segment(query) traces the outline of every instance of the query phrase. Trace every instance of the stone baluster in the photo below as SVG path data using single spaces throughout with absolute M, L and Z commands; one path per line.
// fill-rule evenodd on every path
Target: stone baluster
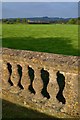
M 21 73 L 22 71 L 22 75 L 20 83 L 22 85 L 23 89 L 22 89 L 20 94 L 18 95 L 23 96 L 24 100 L 26 101 L 28 97 L 31 97 L 30 91 L 28 90 L 30 83 L 30 79 L 28 73 L 28 64 L 25 63 L 27 62 L 21 62 L 21 60 L 19 65 L 23 68 L 22 69 Z
M 28 65 L 25 63 L 24 65 L 23 63 L 21 64 L 22 68 L 22 72 L 21 85 L 23 86 L 24 90 L 28 90 L 28 88 L 30 84 L 30 79 L 28 73 Z
M 2 60 L 0 58 L 0 94 L 2 90 Z
M 9 87 L 10 85 L 8 81 L 10 76 L 10 75 L 9 71 L 7 67 L 7 63 L 3 62 L 2 69 L 2 89 L 5 89 Z
M 75 113 L 74 114 L 74 115 L 80 112 L 79 108 L 78 110 L 79 106 L 79 101 L 77 100 L 79 100 L 78 96 L 79 98 L 78 94 L 79 96 L 78 85 L 79 85 L 78 78 L 78 74 L 70 73 L 66 72 L 68 73 L 65 73 L 65 80 L 66 78 L 65 83 L 66 81 L 65 87 L 63 92 L 66 99 L 66 103 L 62 111 L 63 112 L 71 114 Z
M 12 63 L 12 69 L 11 80 L 13 83 L 14 87 L 17 87 L 18 85 L 18 84 L 20 77 L 18 71 L 17 63 Z
M 35 73 L 35 77 L 33 83 L 33 87 L 35 90 L 36 94 L 35 95 L 36 99 L 42 99 L 43 97 L 41 93 L 41 91 L 43 87 L 43 82 L 41 78 L 41 68 L 35 66 L 34 69 Z
M 56 78 L 57 78 L 56 73 L 58 72 L 52 69 L 54 68 L 50 68 L 48 72 L 49 72 L 49 82 L 47 88 L 48 91 L 50 95 L 50 103 L 53 102 L 51 103 L 56 104 L 58 102 L 56 98 L 57 92 L 58 94 L 59 89 Z

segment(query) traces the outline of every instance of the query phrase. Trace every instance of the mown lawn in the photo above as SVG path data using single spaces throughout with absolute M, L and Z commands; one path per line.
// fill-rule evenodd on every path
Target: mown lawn
M 39 25 L 21 24 L 3 24 L 2 27 L 2 32 L 3 36 L 2 43 L 3 45 L 1 46 L 5 47 L 17 49 L 21 49 L 26 50 L 36 51 L 52 53 L 58 54 L 71 55 L 80 55 L 80 53 L 78 51 L 78 26 L 76 25 L 63 25 L 53 24 L 47 25 L 49 24 L 43 25 L 41 25 L 37 24 Z

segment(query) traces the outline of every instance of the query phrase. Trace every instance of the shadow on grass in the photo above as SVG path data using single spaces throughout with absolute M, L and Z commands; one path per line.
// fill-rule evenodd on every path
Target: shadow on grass
M 74 55 L 76 56 L 80 55 L 80 54 L 77 49 L 74 49 L 72 45 L 72 41 L 67 38 L 56 37 L 52 38 L 50 37 L 44 38 L 40 38 L 24 37 L 19 37 L 21 38 L 17 37 L 10 37 L 12 38 L 8 37 L 10 38 L 3 38 L 2 41 L 2 46 L 5 47 L 15 49 L 29 50 L 34 51 L 44 52 L 58 54 L 70 55 Z
M 58 119 L 54 117 L 52 117 L 47 115 L 34 110 L 24 107 L 21 106 L 17 104 L 15 104 L 5 100 L 2 100 L 2 114 L 3 112 L 2 116 L 2 120 L 13 120 L 17 119 L 15 120 L 22 119 L 20 120 L 26 119 L 27 120 L 28 117 L 29 119 L 32 118 L 30 119 L 35 118 L 33 119 L 40 118 L 51 118 Z

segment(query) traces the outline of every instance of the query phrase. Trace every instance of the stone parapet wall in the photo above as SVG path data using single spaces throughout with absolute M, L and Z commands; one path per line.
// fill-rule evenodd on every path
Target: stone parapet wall
M 40 111 L 54 116 L 54 115 L 58 117 L 79 117 L 80 113 L 79 108 L 79 72 L 80 74 L 79 67 L 79 57 L 75 56 L 69 56 L 53 54 L 49 53 L 33 52 L 31 51 L 17 50 L 5 48 L 3 48 L 2 53 L 2 58 L 3 64 L 2 71 L 3 69 L 2 76 L 2 81 L 3 85 L 2 86 L 3 93 L 4 99 L 6 95 L 4 95 L 4 94 L 8 92 L 10 96 L 12 93 L 15 97 L 16 95 L 20 98 L 19 99 L 22 97 L 24 102 L 32 105 L 33 103 L 33 108 L 35 108 Z

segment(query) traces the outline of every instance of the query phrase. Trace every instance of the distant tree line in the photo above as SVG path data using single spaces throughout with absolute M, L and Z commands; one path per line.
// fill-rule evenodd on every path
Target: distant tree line
M 2 19 L 2 23 L 11 24 L 15 24 L 19 23 L 26 24 L 79 24 L 80 26 L 80 17 L 76 18 L 72 18 L 68 20 L 63 19 L 59 20 L 51 21 L 42 21 L 38 20 L 32 21 L 25 18 L 20 19 L 22 18 L 16 18 L 6 19 Z
M 80 26 L 80 17 L 76 18 L 73 18 L 68 21 L 68 24 L 79 24 Z
M 23 23 L 27 23 L 27 19 L 25 18 L 22 19 L 18 18 L 13 18 L 9 19 L 2 19 L 2 23 L 10 24 Z

